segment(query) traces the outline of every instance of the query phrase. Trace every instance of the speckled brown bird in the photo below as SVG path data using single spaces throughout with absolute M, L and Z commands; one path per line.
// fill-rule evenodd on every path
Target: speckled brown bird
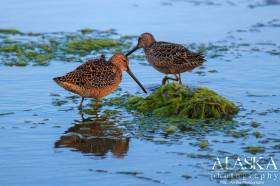
M 189 50 L 183 46 L 179 44 L 172 43 L 159 41 L 156 41 L 152 34 L 148 33 L 142 33 L 138 39 L 138 43 L 130 52 L 125 55 L 128 56 L 138 49 L 143 48 L 147 59 L 150 64 L 157 70 L 167 75 L 162 79 L 162 84 L 164 84 L 170 79 L 182 83 L 180 74 L 187 71 L 191 71 L 195 68 L 203 64 L 204 60 L 204 56 L 200 53 L 196 53 Z M 175 78 L 168 77 L 167 74 L 174 74 Z
M 123 53 L 119 53 L 112 56 L 112 58 L 107 61 L 103 55 L 98 59 L 93 59 L 89 60 L 85 63 L 76 68 L 74 71 L 70 72 L 63 76 L 52 79 L 59 85 L 65 89 L 81 96 L 82 98 L 79 109 L 81 109 L 84 98 L 94 98 L 98 100 L 106 96 L 116 90 L 120 83 L 122 79 L 122 72 L 125 71 L 131 76 L 142 89 L 146 93 L 147 93 L 145 89 L 141 83 L 137 79 L 131 71 L 128 64 L 128 59 Z

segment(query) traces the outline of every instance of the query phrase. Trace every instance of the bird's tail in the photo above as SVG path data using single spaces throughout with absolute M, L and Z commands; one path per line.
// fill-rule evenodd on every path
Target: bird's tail
M 61 82 L 61 77 L 57 77 L 53 78 L 54 81 L 59 85 L 60 85 L 62 81 Z
M 203 53 L 201 52 L 197 53 L 193 53 L 192 57 L 192 61 L 194 62 L 196 67 L 200 66 L 205 62 L 205 58 Z
M 202 64 L 206 61 L 205 58 L 204 54 L 201 52 L 199 53 L 198 54 L 198 58 L 197 56 L 198 60 L 199 62 L 200 60 L 200 64 Z

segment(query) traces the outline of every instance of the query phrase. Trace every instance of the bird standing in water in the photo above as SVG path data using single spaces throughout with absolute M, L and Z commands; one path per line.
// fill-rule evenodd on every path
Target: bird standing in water
M 106 96 L 116 90 L 120 83 L 122 79 L 122 72 L 125 71 L 131 76 L 142 89 L 146 93 L 147 93 L 145 89 L 135 76 L 131 71 L 128 64 L 128 59 L 123 53 L 119 53 L 112 56 L 112 57 L 108 62 L 103 55 L 98 59 L 93 59 L 89 60 L 85 63 L 76 68 L 74 71 L 70 72 L 63 76 L 52 79 L 59 85 L 65 89 L 69 91 L 77 94 L 82 97 L 79 108 L 82 109 L 82 106 L 84 98 L 94 98 L 98 100 Z
M 169 79 L 171 80 L 178 81 L 182 83 L 180 74 L 187 71 L 190 71 L 199 66 L 203 64 L 204 60 L 204 56 L 200 53 L 191 52 L 183 46 L 179 44 L 172 43 L 166 42 L 156 41 L 152 34 L 148 33 L 142 33 L 138 39 L 138 44 L 130 51 L 125 55 L 128 56 L 138 49 L 143 48 L 147 59 L 150 64 L 157 70 L 167 75 L 162 79 L 162 84 L 165 84 Z M 167 74 L 174 74 L 175 78 L 168 77 Z

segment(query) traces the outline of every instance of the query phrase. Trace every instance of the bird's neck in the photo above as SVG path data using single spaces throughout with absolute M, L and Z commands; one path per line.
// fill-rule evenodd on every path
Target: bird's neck
M 116 69 L 120 71 L 120 72 L 125 71 L 127 70 L 127 66 L 117 63 L 112 63 L 111 61 L 111 63 L 115 68 Z
M 143 48 L 145 53 L 145 54 L 149 52 L 154 43 L 150 45 Z
M 143 48 L 146 49 L 144 48 L 149 48 L 155 43 L 157 42 L 153 39 L 146 41 L 146 43 L 145 43 Z

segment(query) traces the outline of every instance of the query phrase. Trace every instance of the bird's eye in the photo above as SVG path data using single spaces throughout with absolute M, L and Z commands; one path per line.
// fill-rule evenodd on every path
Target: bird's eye
M 121 62 L 126 63 L 127 61 L 127 59 L 126 58 L 122 58 L 121 61 Z

